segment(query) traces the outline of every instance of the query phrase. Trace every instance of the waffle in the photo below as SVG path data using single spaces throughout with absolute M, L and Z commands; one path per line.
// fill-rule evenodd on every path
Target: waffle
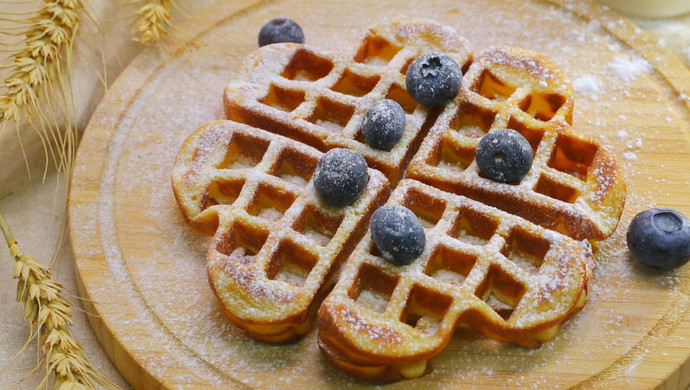
M 397 186 L 387 204 L 405 205 L 418 216 L 425 229 L 427 244 L 421 256 L 409 266 L 394 266 L 381 257 L 369 234 L 364 237 L 347 262 L 335 287 L 322 304 L 318 313 L 318 343 L 325 355 L 337 368 L 359 379 L 372 382 L 388 382 L 422 375 L 430 370 L 428 360 L 442 350 L 458 327 L 469 328 L 497 341 L 519 343 L 533 348 L 554 336 L 561 323 L 582 308 L 586 300 L 588 282 L 594 265 L 590 247 L 565 236 L 531 223 L 523 219 L 461 196 L 448 193 L 413 180 L 405 179 Z
M 379 25 L 369 30 L 355 50 L 341 54 L 330 54 L 309 46 L 288 43 L 268 45 L 257 50 L 248 57 L 234 82 L 228 85 L 224 94 L 224 105 L 227 118 L 271 131 L 298 140 L 323 151 L 338 147 L 356 150 L 364 156 L 369 166 L 384 173 L 394 186 L 401 177 L 406 167 L 437 114 L 413 100 L 405 88 L 405 74 L 408 66 L 416 57 L 428 52 L 443 52 L 454 58 L 464 70 L 469 65 L 471 58 L 468 42 L 452 30 L 430 21 L 402 19 Z M 396 100 L 406 112 L 406 125 L 403 137 L 390 151 L 377 150 L 366 144 L 360 129 L 364 115 L 373 103 L 385 98 Z
M 569 124 L 572 119 L 573 94 L 571 85 L 561 70 L 549 60 L 537 53 L 514 48 L 490 48 L 480 53 L 464 75 L 460 93 L 438 118 L 408 168 L 407 177 L 416 179 L 442 189 L 476 199 L 577 239 L 603 240 L 613 233 L 621 216 L 625 201 L 625 184 L 621 170 L 612 154 L 602 147 L 574 133 Z M 527 176 L 515 184 L 501 184 L 482 176 L 474 160 L 476 148 L 482 136 L 491 130 L 511 128 L 521 133 L 532 145 L 534 152 L 533 164 Z
M 373 27 L 350 54 L 330 54 L 305 45 L 287 43 L 264 46 L 248 57 L 237 77 L 224 91 L 224 108 L 229 121 L 214 122 L 199 129 L 185 142 L 176 162 L 172 184 L 186 220 L 199 232 L 213 236 L 208 254 L 209 281 L 230 320 L 258 340 L 274 343 L 288 342 L 309 330 L 309 318 L 318 318 L 318 343 L 328 360 L 342 371 L 364 381 L 387 382 L 420 376 L 432 369 L 429 360 L 443 349 L 457 328 L 468 328 L 495 340 L 535 348 L 554 336 L 564 321 L 584 307 L 593 266 L 592 244 L 611 235 L 617 224 L 625 202 L 625 182 L 612 153 L 572 131 L 573 89 L 563 70 L 538 53 L 512 48 L 488 48 L 474 59 L 467 41 L 452 30 L 426 20 L 400 19 Z M 366 230 L 372 212 L 386 201 L 392 184 L 396 188 L 387 203 L 408 206 L 424 224 L 427 241 L 423 254 L 413 264 L 396 267 L 382 259 Z M 358 203 L 341 209 L 326 206 L 316 197 L 310 179 L 321 152 L 340 147 L 360 151 L 369 165 L 369 183 Z M 460 95 L 444 108 L 430 109 L 416 103 L 405 90 L 405 69 L 417 56 L 429 52 L 442 52 L 456 59 L 464 73 Z M 501 184 L 483 177 L 473 162 L 477 145 L 483 134 L 508 127 L 519 132 L 530 142 L 535 154 L 530 172 L 517 184 Z M 398 101 L 407 114 L 404 136 L 390 151 L 372 149 L 365 143 L 359 126 L 370 105 L 386 97 Z M 317 302 L 327 294 L 316 315 Z
M 192 227 L 200 233 L 213 236 L 207 255 L 209 282 L 229 319 L 256 339 L 272 343 L 285 343 L 308 331 L 310 327 L 309 312 L 319 294 L 331 288 L 340 263 L 348 256 L 368 227 L 368 220 L 375 209 L 384 202 L 390 191 L 387 179 L 379 172 L 369 169 L 369 180 L 362 197 L 351 206 L 336 208 L 328 206 L 319 200 L 311 183 L 311 176 L 321 155 L 317 150 L 289 139 L 241 124 L 228 121 L 217 121 L 201 127 L 186 140 L 177 157 L 173 174 L 173 189 L 184 216 Z

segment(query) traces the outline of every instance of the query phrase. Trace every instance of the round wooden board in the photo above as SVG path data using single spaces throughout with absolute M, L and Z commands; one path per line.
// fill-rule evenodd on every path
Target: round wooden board
M 690 265 L 669 273 L 654 273 L 632 262 L 624 245 L 625 230 L 633 214 L 653 206 L 672 206 L 690 216 L 690 104 L 690 72 L 645 33 L 611 11 L 587 2 L 438 0 L 335 1 L 289 0 L 267 2 L 221 2 L 184 23 L 172 39 L 138 57 L 114 84 L 95 113 L 79 149 L 70 202 L 70 226 L 80 290 L 98 338 L 118 368 L 135 388 L 227 388 L 242 387 L 296 389 L 365 387 L 334 370 L 319 353 L 314 332 L 292 346 L 269 346 L 250 340 L 226 321 L 206 281 L 205 254 L 209 238 L 195 235 L 184 222 L 171 191 L 170 175 L 174 157 L 183 140 L 199 125 L 223 117 L 221 93 L 247 55 L 255 49 L 258 29 L 269 19 L 283 15 L 299 21 L 310 45 L 335 51 L 355 45 L 367 28 L 386 18 L 402 15 L 428 17 L 454 28 L 469 39 L 475 51 L 490 45 L 513 45 L 542 52 L 568 71 L 576 91 L 574 129 L 611 148 L 625 168 L 628 182 L 628 203 L 618 231 L 601 246 L 589 303 L 557 336 L 538 351 L 497 343 L 461 330 L 435 361 L 432 375 L 395 384 L 390 388 L 517 387 L 680 388 L 690 383 L 690 318 L 687 314 L 690 288 Z

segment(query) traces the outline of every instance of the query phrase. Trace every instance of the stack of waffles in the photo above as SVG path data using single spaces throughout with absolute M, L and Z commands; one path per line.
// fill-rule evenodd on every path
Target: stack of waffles
M 494 340 L 534 347 L 555 336 L 562 323 L 583 308 L 594 264 L 591 245 L 610 236 L 616 227 L 625 203 L 625 183 L 615 159 L 606 149 L 572 131 L 573 90 L 564 72 L 541 54 L 514 48 L 488 48 L 474 56 L 467 41 L 453 30 L 428 20 L 399 19 L 371 28 L 351 53 L 331 54 L 306 45 L 286 43 L 264 46 L 248 57 L 236 80 L 225 89 L 224 106 L 228 120 L 210 123 L 197 130 L 184 143 L 175 162 L 172 186 L 185 218 L 196 231 L 213 236 L 207 257 L 209 281 L 229 320 L 256 339 L 271 343 L 289 343 L 308 331 L 316 318 L 319 348 L 338 369 L 358 379 L 371 382 L 388 382 L 417 377 L 431 371 L 430 359 L 442 350 L 458 327 L 472 329 Z M 428 239 L 422 255 L 409 265 L 397 266 L 385 261 L 367 231 L 372 213 L 383 204 L 403 205 L 417 215 Z M 322 153 L 334 148 L 349 148 L 362 154 L 369 165 L 369 181 L 361 197 L 352 206 L 329 207 L 316 195 L 311 178 Z M 501 184 L 482 176 L 474 160 L 477 143 L 488 132 L 508 128 L 518 131 L 530 142 L 535 158 L 530 172 L 519 183 Z M 430 52 L 447 54 L 459 64 L 464 74 L 459 95 L 444 107 L 432 109 L 417 103 L 406 91 L 405 73 L 413 59 Z M 399 102 L 406 114 L 404 137 L 389 151 L 374 149 L 365 143 L 360 127 L 365 113 L 375 102 L 387 98 Z

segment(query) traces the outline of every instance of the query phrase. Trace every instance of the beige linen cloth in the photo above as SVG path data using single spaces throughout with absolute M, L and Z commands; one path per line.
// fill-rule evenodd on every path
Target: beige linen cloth
M 20 129 L 24 149 L 32 173 L 29 180 L 25 159 L 13 126 L 0 133 L 0 209 L 10 224 L 24 252 L 45 264 L 49 262 L 60 236 L 60 230 L 65 221 L 65 209 L 64 176 L 50 170 L 44 182 L 42 178 L 45 161 L 40 141 L 33 131 L 25 126 Z M 137 4 L 127 0 L 89 0 L 88 5 L 91 13 L 100 26 L 100 31 L 86 30 L 78 46 L 83 54 L 75 57 L 73 67 L 74 96 L 76 108 L 76 124 L 82 131 L 105 91 L 86 57 L 103 68 L 103 56 L 109 84 L 144 47 L 132 40 L 135 23 L 133 15 Z M 23 307 L 15 301 L 16 282 L 12 280 L 13 260 L 6 249 L 0 246 L 0 338 L 0 371 L 0 389 L 35 389 L 40 382 L 42 371 L 30 376 L 39 358 L 36 341 L 29 345 L 24 353 L 15 357 L 27 338 L 28 328 L 23 319 Z M 65 295 L 75 306 L 73 333 L 82 345 L 91 361 L 107 378 L 124 389 L 130 388 L 112 364 L 98 343 L 81 308 L 75 285 L 71 248 L 68 241 L 59 252 L 60 261 L 54 272 L 55 279 L 65 285 Z M 673 51 L 686 65 L 690 66 L 690 15 L 672 19 L 653 21 L 634 20 L 658 38 L 661 44 Z M 0 3 L 0 20 L 9 12 L 15 12 L 28 7 L 7 3 Z M 184 5 L 190 12 L 213 3 L 213 0 L 189 0 Z M 94 48 L 94 43 L 102 49 L 102 53 Z M 177 21 L 184 16 L 176 15 Z

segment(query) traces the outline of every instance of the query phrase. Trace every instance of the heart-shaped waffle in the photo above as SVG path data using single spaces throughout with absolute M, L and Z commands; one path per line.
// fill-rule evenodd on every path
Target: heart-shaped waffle
M 318 314 L 319 344 L 326 355 L 339 369 L 358 378 L 374 382 L 386 382 L 419 376 L 428 370 L 427 360 L 442 350 L 458 327 L 469 328 L 498 341 L 519 343 L 533 348 L 554 336 L 561 323 L 584 306 L 593 263 L 590 250 L 571 238 L 533 224 L 523 219 L 461 196 L 451 194 L 407 178 L 397 186 L 387 204 L 403 205 L 413 211 L 423 223 L 427 240 L 424 253 L 409 266 L 396 266 L 383 259 L 368 233 L 348 260 L 337 285 L 322 304 Z
M 279 44 L 264 46 L 250 55 L 245 62 L 236 80 L 226 88 L 224 96 L 225 111 L 228 118 L 293 138 L 323 151 L 335 148 L 349 148 L 363 154 L 369 166 L 385 174 L 394 185 L 399 180 L 422 139 L 434 121 L 437 113 L 417 103 L 407 92 L 405 84 L 405 73 L 410 63 L 420 55 L 430 52 L 445 52 L 464 67 L 469 65 L 471 58 L 468 42 L 453 31 L 436 23 L 406 20 L 401 20 L 371 28 L 355 51 L 343 54 L 330 54 L 305 45 Z M 406 124 L 403 137 L 389 152 L 371 148 L 365 141 L 360 129 L 364 115 L 374 102 L 385 98 L 397 101 L 406 113 Z
M 179 152 L 173 173 L 174 192 L 188 222 L 201 233 L 214 235 L 207 254 L 209 282 L 224 308 L 225 313 L 232 322 L 259 340 L 274 343 L 287 342 L 309 330 L 309 311 L 316 296 L 332 286 L 331 274 L 350 253 L 367 228 L 369 217 L 378 206 L 384 202 L 390 191 L 388 182 L 380 172 L 369 169 L 369 180 L 362 197 L 350 207 L 334 208 L 322 203 L 314 191 L 311 178 L 322 153 L 295 141 L 235 122 L 219 121 L 204 125 L 188 138 Z
M 572 132 L 573 89 L 563 71 L 540 54 L 513 48 L 489 48 L 473 60 L 467 41 L 450 29 L 431 21 L 403 19 L 374 26 L 351 53 L 330 54 L 305 45 L 287 43 L 264 46 L 249 56 L 237 78 L 225 89 L 224 104 L 229 121 L 214 122 L 196 131 L 184 144 L 176 161 L 172 185 L 186 219 L 197 231 L 214 235 L 208 254 L 209 281 L 231 321 L 259 340 L 275 343 L 288 342 L 309 329 L 310 308 L 339 279 L 318 310 L 318 341 L 327 358 L 339 369 L 361 380 L 383 382 L 419 376 L 430 370 L 429 359 L 441 351 L 458 327 L 469 328 L 495 340 L 534 347 L 554 336 L 563 322 L 583 307 L 593 264 L 590 244 L 612 234 L 624 206 L 625 184 L 615 159 L 604 148 Z M 426 230 L 427 244 L 421 256 L 408 266 L 395 266 L 383 260 L 366 230 L 372 212 L 387 200 L 391 185 L 397 186 L 387 203 L 406 206 L 418 216 Z M 341 146 L 361 152 L 369 166 L 369 183 L 357 203 L 340 209 L 325 205 L 315 194 L 311 177 L 321 152 Z M 484 133 L 510 127 L 525 136 L 536 154 L 531 170 L 518 184 L 499 184 L 482 176 L 474 161 L 477 144 Z M 442 109 L 430 109 L 415 102 L 406 90 L 405 73 L 413 59 L 430 51 L 453 56 L 465 73 L 459 96 Z M 396 100 L 404 108 L 406 121 L 404 137 L 389 151 L 369 147 L 360 130 L 363 116 L 374 103 L 385 98 Z
M 540 54 L 514 48 L 490 48 L 480 53 L 464 75 L 462 87 L 458 96 L 439 117 L 408 168 L 407 176 L 451 192 L 465 195 L 578 239 L 602 240 L 612 234 L 617 225 L 625 203 L 625 184 L 621 170 L 612 154 L 602 147 L 574 133 L 569 126 L 572 114 L 572 87 L 560 68 Z M 519 183 L 503 184 L 484 177 L 480 172 L 474 159 L 479 140 L 486 132 L 507 128 L 517 130 L 528 140 L 534 150 L 534 160 L 529 173 Z

